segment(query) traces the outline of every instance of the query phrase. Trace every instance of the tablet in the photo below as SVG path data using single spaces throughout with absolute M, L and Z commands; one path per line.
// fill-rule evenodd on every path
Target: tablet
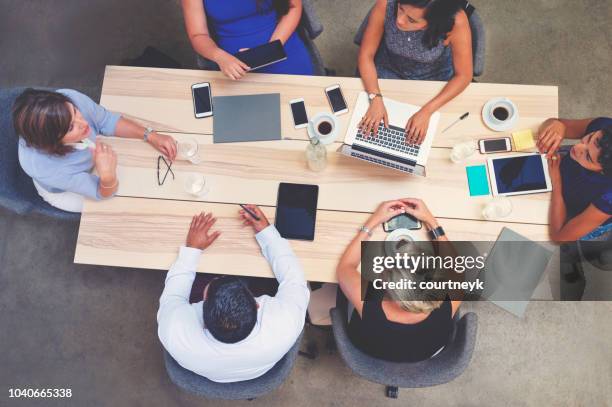
M 314 240 L 318 193 L 318 186 L 314 185 L 283 183 L 280 183 L 278 193 L 275 221 L 275 225 L 281 236 L 288 239 L 303 240 Z
M 547 192 L 552 190 L 548 167 L 545 155 L 537 154 L 522 154 L 495 158 L 488 159 L 488 166 L 493 194 L 499 196 L 506 196 Z
M 287 59 L 287 57 L 283 45 L 280 40 L 276 40 L 244 51 L 236 52 L 235 56 L 250 67 L 253 70 Z

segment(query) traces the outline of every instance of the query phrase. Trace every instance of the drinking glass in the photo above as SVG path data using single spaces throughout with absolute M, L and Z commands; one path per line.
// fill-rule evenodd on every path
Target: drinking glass
M 188 138 L 178 142 L 177 149 L 177 159 L 189 161 L 194 164 L 197 164 L 201 162 L 198 152 L 199 152 L 199 145 L 196 140 Z
M 450 157 L 451 161 L 455 163 L 460 163 L 466 160 L 476 152 L 476 143 L 471 140 L 465 141 L 459 143 L 454 146 L 451 152 Z
M 512 205 L 510 199 L 503 197 L 496 197 L 488 202 L 485 206 L 482 212 L 483 218 L 487 220 L 493 220 L 506 217 L 510 215 L 512 211 Z
M 209 191 L 206 178 L 204 175 L 196 173 L 189 173 L 186 178 L 184 184 L 185 191 L 191 195 L 200 198 L 204 197 Z

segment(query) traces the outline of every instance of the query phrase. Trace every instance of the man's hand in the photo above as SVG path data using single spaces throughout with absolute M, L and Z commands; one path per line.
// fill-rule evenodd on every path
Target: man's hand
M 366 226 L 371 229 L 373 229 L 385 222 L 389 221 L 392 218 L 405 212 L 406 206 L 402 201 L 398 200 L 393 200 L 387 201 L 381 203 L 376 210 L 370 217 L 366 223 Z
M 269 226 L 269 222 L 265 215 L 257 205 L 244 205 L 260 219 L 258 220 L 242 209 L 238 212 L 243 220 L 243 224 L 252 226 L 256 233 L 258 233 L 264 229 Z
M 216 220 L 211 213 L 206 214 L 203 212 L 198 215 L 195 215 L 192 219 L 185 246 L 202 250 L 207 248 L 218 238 L 221 233 L 220 231 L 214 231 L 213 233 L 209 233 Z
M 405 198 L 400 200 L 407 205 L 406 212 L 408 214 L 419 220 L 425 224 L 431 229 L 437 227 L 437 220 L 431 213 L 427 206 L 422 200 L 414 198 Z
M 148 142 L 157 150 L 162 153 L 165 157 L 171 161 L 175 160 L 177 153 L 177 146 L 176 142 L 172 136 L 151 132 L 148 138 Z

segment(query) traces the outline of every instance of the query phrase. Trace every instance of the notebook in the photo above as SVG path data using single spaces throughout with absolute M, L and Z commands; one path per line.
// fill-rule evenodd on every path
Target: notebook
M 214 113 L 213 120 L 213 143 L 245 142 L 256 141 L 281 140 L 280 94 L 274 94 L 266 94 L 231 96 L 218 96 L 213 98 Z
M 476 196 L 489 195 L 490 193 L 486 167 L 485 165 L 478 165 L 476 166 L 470 166 L 466 167 L 470 196 Z

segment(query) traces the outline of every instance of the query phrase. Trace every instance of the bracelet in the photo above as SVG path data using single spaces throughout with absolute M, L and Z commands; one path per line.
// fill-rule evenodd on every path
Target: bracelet
M 374 235 L 373 234 L 372 230 L 367 227 L 368 226 L 362 225 L 358 230 L 359 232 L 363 232 L 367 234 L 370 238 Z
M 104 183 L 100 182 L 100 186 L 105 189 L 111 189 L 115 188 L 118 184 L 118 179 L 116 179 L 114 184 L 111 186 L 106 186 L 102 184 Z
M 147 127 L 146 126 L 145 131 L 143 135 L 143 138 L 145 142 L 148 142 L 149 136 L 153 131 L 153 129 L 149 127 Z

